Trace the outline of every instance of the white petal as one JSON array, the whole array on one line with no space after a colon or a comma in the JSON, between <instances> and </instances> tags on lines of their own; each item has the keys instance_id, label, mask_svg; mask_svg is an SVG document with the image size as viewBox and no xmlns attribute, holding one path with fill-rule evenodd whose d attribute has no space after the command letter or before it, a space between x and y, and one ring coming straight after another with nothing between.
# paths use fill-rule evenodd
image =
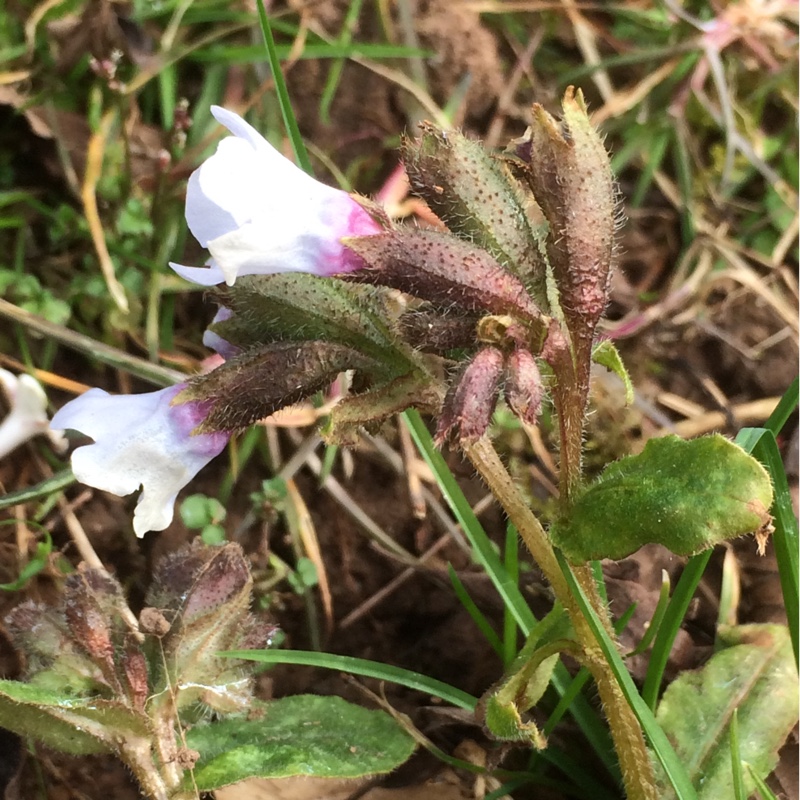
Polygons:
<instances>
[{"instance_id":1,"label":"white petal","mask_svg":"<svg viewBox=\"0 0 800 800\"><path fill-rule=\"evenodd\" d=\"M327 229L315 225L315 219L304 219L295 213L288 216L280 215L284 224L272 224L268 227L258 222L244 224L236 230L210 242L208 248L223 274L228 285L232 285L238 276L252 274L269 274L285 272L306 272L324 275L334 273L340 260L343 247L329 234Z\"/></svg>"},{"instance_id":2,"label":"white petal","mask_svg":"<svg viewBox=\"0 0 800 800\"><path fill-rule=\"evenodd\" d=\"M326 275L354 268L354 257L340 244L342 236L378 234L380 228L349 194L316 181L283 156L246 122L234 113L218 107L212 107L213 115L234 134L220 143L215 154L191 175L187 192L186 217L190 229L201 245L208 248L220 273L205 274L190 267L171 265L176 272L189 280L206 285L224 280L231 286L239 275L300 271Z\"/></svg>"},{"instance_id":3,"label":"white petal","mask_svg":"<svg viewBox=\"0 0 800 800\"><path fill-rule=\"evenodd\" d=\"M19 446L37 434L44 432L44 426L37 423L14 409L5 417L0 425L0 459L13 451Z\"/></svg>"},{"instance_id":4,"label":"white petal","mask_svg":"<svg viewBox=\"0 0 800 800\"><path fill-rule=\"evenodd\" d=\"M250 219L264 192L263 186L267 178L262 163L252 146L243 140L229 137L221 141L215 154L205 161L190 177L187 188L186 219L191 232L202 246L206 247L209 240L229 232Z\"/></svg>"},{"instance_id":5,"label":"white petal","mask_svg":"<svg viewBox=\"0 0 800 800\"><path fill-rule=\"evenodd\" d=\"M210 108L211 112L215 119L237 137L248 141L254 149L260 148L266 141L263 136L240 116L234 112L217 105L212 105Z\"/></svg>"},{"instance_id":6,"label":"white petal","mask_svg":"<svg viewBox=\"0 0 800 800\"><path fill-rule=\"evenodd\" d=\"M175 496L203 466L223 449L229 437L225 434L204 434L192 436L191 431L202 418L196 402L172 406L171 401L183 386L179 385L151 393L129 396L111 396L99 389L92 389L69 403L55 415L52 424L77 430L93 438L96 443L77 448L72 457L73 471L80 482L122 496L144 487L135 513L134 529L139 536L150 530L164 530L172 521Z\"/></svg>"},{"instance_id":7,"label":"white petal","mask_svg":"<svg viewBox=\"0 0 800 800\"><path fill-rule=\"evenodd\" d=\"M32 376L25 374L18 376L0 368L0 382L8 396L11 408L9 413L0 425L0 459L4 456L29 439L39 434L48 433L47 398L43 388Z\"/></svg>"},{"instance_id":8,"label":"white petal","mask_svg":"<svg viewBox=\"0 0 800 800\"><path fill-rule=\"evenodd\" d=\"M179 275L187 280L200 285L206 286L217 285L225 280L225 275L216 264L212 263L207 267L194 267L181 265L173 262L169 262L169 266Z\"/></svg>"}]
</instances>

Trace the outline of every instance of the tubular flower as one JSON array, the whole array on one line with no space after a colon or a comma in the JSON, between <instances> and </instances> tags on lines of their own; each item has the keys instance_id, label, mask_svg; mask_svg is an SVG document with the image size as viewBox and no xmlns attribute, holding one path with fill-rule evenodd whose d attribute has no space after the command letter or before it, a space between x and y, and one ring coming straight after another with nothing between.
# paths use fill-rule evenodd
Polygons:
<instances>
[{"instance_id":1,"label":"tubular flower","mask_svg":"<svg viewBox=\"0 0 800 800\"><path fill-rule=\"evenodd\" d=\"M52 427L77 430L94 439L94 443L77 448L72 455L72 467L78 481L123 497L141 486L143 490L136 507L133 523L134 530L140 538L149 530L164 530L172 521L174 503L178 493L202 467L223 450L230 437L228 433L217 433L192 435L192 431L205 417L204 403L192 402L172 405L172 400L187 384L180 384L155 392L130 396L112 396L96 387L65 405L53 418Z\"/></svg>"},{"instance_id":2,"label":"tubular flower","mask_svg":"<svg viewBox=\"0 0 800 800\"><path fill-rule=\"evenodd\" d=\"M281 155L254 128L233 112L213 105L211 114L234 135L221 141L215 153L190 176L187 190L186 219L191 232L202 246L208 249L211 257L206 268L189 267L177 264L170 265L183 278L202 285L233 284L240 275L288 272L308 272L325 276L361 268L362 261L340 242L343 237L373 235L382 229L355 199L346 192L319 183Z\"/></svg>"}]
</instances>

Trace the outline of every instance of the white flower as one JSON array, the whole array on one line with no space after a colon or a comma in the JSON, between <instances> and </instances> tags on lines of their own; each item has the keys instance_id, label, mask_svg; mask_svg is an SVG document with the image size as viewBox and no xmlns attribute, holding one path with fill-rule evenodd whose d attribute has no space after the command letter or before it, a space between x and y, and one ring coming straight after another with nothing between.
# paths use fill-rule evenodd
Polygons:
<instances>
[{"instance_id":1,"label":"white flower","mask_svg":"<svg viewBox=\"0 0 800 800\"><path fill-rule=\"evenodd\" d=\"M95 443L77 448L72 455L72 467L78 481L123 497L142 486L143 490L136 507L133 523L134 530L139 537L151 530L163 530L171 523L177 494L203 466L222 451L229 439L229 433L220 433L192 435L192 430L205 418L203 403L193 401L172 405L172 400L185 386L185 383L147 394L113 396L95 387L66 405L54 416L52 425L77 430L94 439Z\"/></svg>"},{"instance_id":2,"label":"white flower","mask_svg":"<svg viewBox=\"0 0 800 800\"><path fill-rule=\"evenodd\" d=\"M381 228L349 193L319 183L281 155L254 128L233 112L213 105L211 110L214 117L235 135L220 142L215 154L191 175L187 188L186 217L188 226L199 243L209 251L211 258L206 269L175 264L169 265L182 277L204 286L224 282L231 286L240 275L288 272L308 272L320 275L330 275L360 268L363 262L340 242L343 237L370 235L381 232Z\"/></svg>"},{"instance_id":3,"label":"white flower","mask_svg":"<svg viewBox=\"0 0 800 800\"><path fill-rule=\"evenodd\" d=\"M31 375L23 374L18 377L4 369L0 369L0 381L10 402L10 411L0 425L0 459L31 438L42 433L49 436L54 446L60 449L64 446L63 434L59 431L50 430L46 409L47 405L47 398L40 384Z\"/></svg>"}]
</instances>

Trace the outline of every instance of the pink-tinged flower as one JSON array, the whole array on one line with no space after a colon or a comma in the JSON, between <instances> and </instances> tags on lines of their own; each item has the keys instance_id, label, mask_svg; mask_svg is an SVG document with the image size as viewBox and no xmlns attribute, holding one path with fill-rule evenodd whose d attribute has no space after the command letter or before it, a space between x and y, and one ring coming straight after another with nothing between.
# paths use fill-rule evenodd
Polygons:
<instances>
[{"instance_id":1,"label":"pink-tinged flower","mask_svg":"<svg viewBox=\"0 0 800 800\"><path fill-rule=\"evenodd\" d=\"M11 452L24 442L39 434L47 434L57 449L63 449L65 445L63 434L59 431L50 429L46 410L47 406L47 398L40 384L31 375L23 374L18 377L4 369L0 369L0 385L4 389L10 404L10 410L0 425L0 459Z\"/></svg>"},{"instance_id":2,"label":"pink-tinged flower","mask_svg":"<svg viewBox=\"0 0 800 800\"><path fill-rule=\"evenodd\" d=\"M141 486L143 490L136 507L133 523L135 533L141 537L149 530L164 530L172 521L174 503L178 493L202 467L223 450L230 437L225 433L191 435L192 430L205 418L204 403L192 402L172 405L172 400L185 386L185 383L147 394L112 396L96 387L65 405L53 418L53 427L77 430L94 439L95 443L77 448L72 455L72 469L80 482L122 497L135 491Z\"/></svg>"},{"instance_id":3,"label":"pink-tinged flower","mask_svg":"<svg viewBox=\"0 0 800 800\"><path fill-rule=\"evenodd\" d=\"M187 190L186 217L188 226L199 243L209 251L211 258L206 268L189 267L177 264L170 265L181 276L200 285L214 285L224 281L231 286L240 275L288 272L308 272L325 276L359 269L363 262L340 242L343 237L373 235L382 229L355 199L345 192L319 183L281 155L254 128L233 112L213 105L211 110L214 117L235 135L221 141L215 153L190 176Z\"/></svg>"}]
</instances>

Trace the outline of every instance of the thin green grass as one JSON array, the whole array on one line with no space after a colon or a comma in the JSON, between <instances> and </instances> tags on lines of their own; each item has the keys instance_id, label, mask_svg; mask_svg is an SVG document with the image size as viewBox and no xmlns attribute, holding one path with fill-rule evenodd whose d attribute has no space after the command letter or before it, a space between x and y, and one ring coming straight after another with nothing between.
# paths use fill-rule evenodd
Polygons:
<instances>
[{"instance_id":1,"label":"thin green grass","mask_svg":"<svg viewBox=\"0 0 800 800\"><path fill-rule=\"evenodd\" d=\"M387 681L431 695L460 708L470 711L474 710L478 701L469 694L447 684L416 672L393 666L358 658L318 652L287 650L271 650L265 651L246 650L221 652L217 655L269 664L290 664L323 668Z\"/></svg>"},{"instance_id":2,"label":"thin green grass","mask_svg":"<svg viewBox=\"0 0 800 800\"><path fill-rule=\"evenodd\" d=\"M477 606L453 567L448 564L448 575L457 598L492 648L502 660L505 655L504 643L494 630L485 616Z\"/></svg>"}]
</instances>

